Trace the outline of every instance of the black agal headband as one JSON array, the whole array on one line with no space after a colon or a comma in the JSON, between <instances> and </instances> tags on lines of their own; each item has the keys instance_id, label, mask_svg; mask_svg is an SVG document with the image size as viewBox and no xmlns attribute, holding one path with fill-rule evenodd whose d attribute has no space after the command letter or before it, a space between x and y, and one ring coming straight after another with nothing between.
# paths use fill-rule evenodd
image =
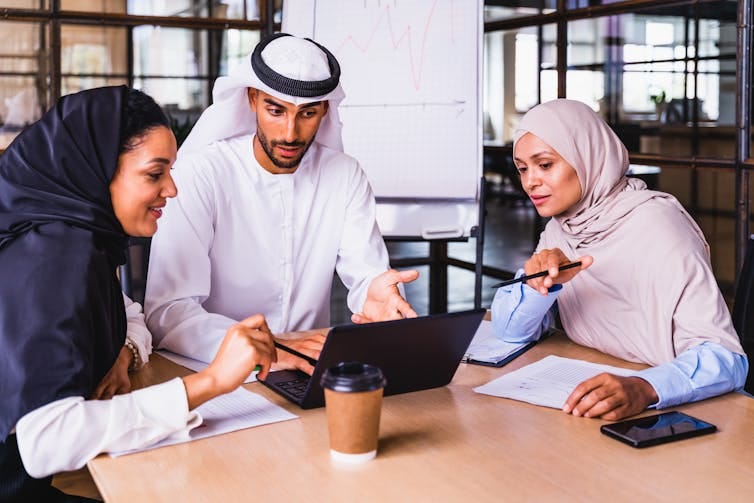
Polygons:
<instances>
[{"instance_id":1,"label":"black agal headband","mask_svg":"<svg viewBox=\"0 0 754 503\"><path fill-rule=\"evenodd\" d=\"M278 92L295 97L309 98L326 95L332 91L338 86L340 74L340 67L334 55L324 47L310 39L304 39L313 43L324 52L327 57L331 77L317 81L305 81L288 78L276 72L265 63L262 57L262 52L270 42L278 38L292 35L285 33L277 33L259 43L252 53L251 58L252 69L263 83Z\"/></svg>"}]
</instances>

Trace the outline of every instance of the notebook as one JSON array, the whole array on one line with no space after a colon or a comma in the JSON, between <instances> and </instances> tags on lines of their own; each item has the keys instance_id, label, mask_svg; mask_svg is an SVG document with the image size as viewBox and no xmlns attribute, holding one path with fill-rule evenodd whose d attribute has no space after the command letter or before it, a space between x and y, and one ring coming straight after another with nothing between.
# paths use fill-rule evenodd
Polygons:
<instances>
[{"instance_id":1,"label":"notebook","mask_svg":"<svg viewBox=\"0 0 754 503\"><path fill-rule=\"evenodd\" d=\"M521 343L513 343L502 341L494 335L491 321L483 320L479 326L476 333L469 346L463 360L466 363L488 366L501 367L519 356L536 344L537 341L533 341Z\"/></svg>"},{"instance_id":2,"label":"notebook","mask_svg":"<svg viewBox=\"0 0 754 503\"><path fill-rule=\"evenodd\" d=\"M439 314L399 320L355 325L341 325L330 329L312 376L297 370L286 370L271 372L263 384L305 409L316 408L324 405L324 393L320 384L320 378L325 369L346 361L357 361L379 366L388 381L384 391L385 396L444 386L451 381L486 311L481 309L453 313Z\"/></svg>"}]
</instances>

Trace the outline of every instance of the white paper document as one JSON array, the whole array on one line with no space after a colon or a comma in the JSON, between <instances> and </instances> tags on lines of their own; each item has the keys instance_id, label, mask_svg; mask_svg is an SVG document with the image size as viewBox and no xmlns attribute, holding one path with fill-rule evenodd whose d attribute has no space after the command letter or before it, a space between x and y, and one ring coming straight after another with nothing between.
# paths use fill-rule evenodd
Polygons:
<instances>
[{"instance_id":1,"label":"white paper document","mask_svg":"<svg viewBox=\"0 0 754 503\"><path fill-rule=\"evenodd\" d=\"M208 364L201 361L183 356L164 349L154 351L158 354L173 362L196 372L198 372L207 368ZM244 382L245 383L257 382L256 376L258 372L253 371Z\"/></svg>"},{"instance_id":2,"label":"white paper document","mask_svg":"<svg viewBox=\"0 0 754 503\"><path fill-rule=\"evenodd\" d=\"M465 361L474 360L479 362L494 363L500 362L512 354L530 344L529 342L521 343L513 343L502 341L494 335L491 321L483 320L479 326L475 335L467 350L465 357Z\"/></svg>"},{"instance_id":3,"label":"white paper document","mask_svg":"<svg viewBox=\"0 0 754 503\"><path fill-rule=\"evenodd\" d=\"M634 375L637 371L606 365L596 364L580 360L571 359L550 355L536 362L509 373L474 389L478 393L514 399L534 404L561 409L568 397L575 387L582 382L601 373L606 372L622 376Z\"/></svg>"},{"instance_id":4,"label":"white paper document","mask_svg":"<svg viewBox=\"0 0 754 503\"><path fill-rule=\"evenodd\" d=\"M196 409L203 419L202 423L188 432L181 432L170 436L156 443L143 448L109 454L113 457L153 449L160 447L196 440L242 429L298 418L297 416L257 394L243 388L239 388L232 392L219 396L204 403Z\"/></svg>"}]
</instances>

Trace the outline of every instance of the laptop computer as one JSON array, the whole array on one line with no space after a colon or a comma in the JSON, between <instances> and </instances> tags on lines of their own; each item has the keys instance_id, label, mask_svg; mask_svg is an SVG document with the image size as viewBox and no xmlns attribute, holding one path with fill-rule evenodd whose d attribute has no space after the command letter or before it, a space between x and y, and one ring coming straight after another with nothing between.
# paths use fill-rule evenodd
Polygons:
<instances>
[{"instance_id":1,"label":"laptop computer","mask_svg":"<svg viewBox=\"0 0 754 503\"><path fill-rule=\"evenodd\" d=\"M452 313L440 314L390 321L355 325L342 325L331 328L311 377L299 370L284 370L271 372L262 383L304 409L324 407L324 393L320 383L321 376L325 369L346 361L355 361L375 365L381 368L386 378L385 396L444 386L451 381L485 313L485 308Z\"/></svg>"}]
</instances>

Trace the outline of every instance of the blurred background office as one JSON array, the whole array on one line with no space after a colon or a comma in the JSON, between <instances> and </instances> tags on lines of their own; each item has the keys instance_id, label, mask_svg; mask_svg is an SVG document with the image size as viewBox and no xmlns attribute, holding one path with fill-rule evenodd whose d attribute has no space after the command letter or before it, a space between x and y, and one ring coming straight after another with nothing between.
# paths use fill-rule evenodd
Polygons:
<instances>
[{"instance_id":1,"label":"blurred background office","mask_svg":"<svg viewBox=\"0 0 754 503\"><path fill-rule=\"evenodd\" d=\"M484 2L483 115L487 221L485 243L483 305L488 306L494 291L486 286L511 274L531 253L542 223L521 191L512 165L510 144L517 121L532 105L558 97L577 99L590 105L608 121L630 150L633 171L654 187L674 194L698 221L710 242L714 272L726 297L731 300L751 223L750 193L752 98L752 1L584 0L488 0ZM285 0L0 0L0 150L61 95L102 85L127 84L151 94L169 113L179 142L210 101L213 81L248 53L264 33L279 31ZM472 305L474 271L451 267L448 276L448 311L466 308ZM396 259L427 252L426 243L389 243L391 254ZM473 243L448 244L448 254L461 262L475 260ZM418 311L426 313L426 279L409 287L409 294ZM347 320L340 286L334 281L333 323ZM454 2L454 9L475 9L477 0L424 0L430 2ZM360 0L366 5L398 6L407 0ZM143 285L136 276L135 298L143 297Z\"/></svg>"}]
</instances>

